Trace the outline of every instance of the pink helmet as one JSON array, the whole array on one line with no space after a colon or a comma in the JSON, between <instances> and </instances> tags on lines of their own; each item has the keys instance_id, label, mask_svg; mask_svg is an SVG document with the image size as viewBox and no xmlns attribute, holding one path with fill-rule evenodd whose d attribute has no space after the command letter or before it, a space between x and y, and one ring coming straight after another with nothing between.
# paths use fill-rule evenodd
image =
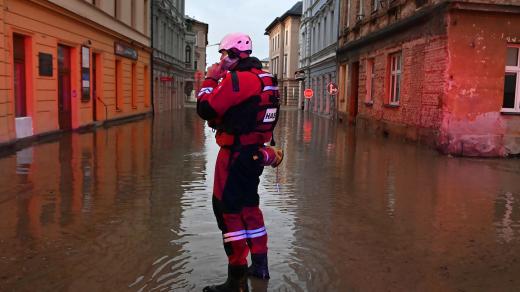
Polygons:
<instances>
[{"instance_id":1,"label":"pink helmet","mask_svg":"<svg viewBox=\"0 0 520 292\"><path fill-rule=\"evenodd\" d=\"M251 55L252 49L252 43L251 39L247 34L241 33L231 33L224 36L219 45L219 52L226 50L228 51L232 49L236 49L240 52L245 52Z\"/></svg>"}]
</instances>

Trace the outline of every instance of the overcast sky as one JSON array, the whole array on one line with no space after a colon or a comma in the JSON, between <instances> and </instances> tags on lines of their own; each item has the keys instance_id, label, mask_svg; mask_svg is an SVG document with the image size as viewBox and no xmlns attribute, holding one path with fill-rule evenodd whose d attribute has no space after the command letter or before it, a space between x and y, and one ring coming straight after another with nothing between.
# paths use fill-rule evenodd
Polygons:
<instances>
[{"instance_id":1,"label":"overcast sky","mask_svg":"<svg viewBox=\"0 0 520 292\"><path fill-rule=\"evenodd\" d=\"M253 55L261 59L268 57L269 51L268 44L268 39L265 34L265 29L275 18L280 16L292 7L298 0L265 0L261 1L255 0L220 0L216 1L200 0L186 0L185 5L185 13L189 16L208 24L208 39L209 45L218 43L225 34L232 32L242 32L247 33L251 36L253 43ZM218 46L211 46L207 48L207 63L209 65L219 61Z\"/></svg>"}]
</instances>

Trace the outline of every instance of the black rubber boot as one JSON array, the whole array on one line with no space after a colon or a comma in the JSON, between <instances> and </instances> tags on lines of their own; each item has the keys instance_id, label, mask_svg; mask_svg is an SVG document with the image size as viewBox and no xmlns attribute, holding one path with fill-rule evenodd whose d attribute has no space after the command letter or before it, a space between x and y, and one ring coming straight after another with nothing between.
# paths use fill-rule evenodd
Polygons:
<instances>
[{"instance_id":1,"label":"black rubber boot","mask_svg":"<svg viewBox=\"0 0 520 292\"><path fill-rule=\"evenodd\" d=\"M228 265L228 277L225 283L218 285L208 286L203 289L203 292L249 292L247 281L247 266L236 266Z\"/></svg>"},{"instance_id":2,"label":"black rubber boot","mask_svg":"<svg viewBox=\"0 0 520 292\"><path fill-rule=\"evenodd\" d=\"M251 266L248 269L248 275L261 279L266 280L270 278L269 274L268 265L267 254L251 254L251 258L252 262Z\"/></svg>"}]
</instances>

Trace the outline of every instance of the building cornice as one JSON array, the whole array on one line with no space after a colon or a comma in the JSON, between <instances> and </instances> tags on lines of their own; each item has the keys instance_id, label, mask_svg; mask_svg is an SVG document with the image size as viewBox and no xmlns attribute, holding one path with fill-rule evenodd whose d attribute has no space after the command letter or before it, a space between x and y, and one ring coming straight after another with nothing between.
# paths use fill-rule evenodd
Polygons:
<instances>
[{"instance_id":1,"label":"building cornice","mask_svg":"<svg viewBox=\"0 0 520 292\"><path fill-rule=\"evenodd\" d=\"M420 10L416 13L408 17L397 22L387 26L379 30L372 32L365 36L350 42L348 42L337 50L337 54L339 55L366 45L376 41L390 37L394 34L411 28L418 24L428 21L431 15L444 10L448 6L448 2L442 2L440 3Z\"/></svg>"},{"instance_id":2,"label":"building cornice","mask_svg":"<svg viewBox=\"0 0 520 292\"><path fill-rule=\"evenodd\" d=\"M169 15L173 18L178 18L184 20L184 14L180 12L174 4L169 0L155 0L153 1L157 4L153 5L160 11L165 13Z\"/></svg>"},{"instance_id":3,"label":"building cornice","mask_svg":"<svg viewBox=\"0 0 520 292\"><path fill-rule=\"evenodd\" d=\"M334 43L322 49L315 53L310 56L311 62L315 59L318 59L326 55L329 55L332 51L335 55L337 47L337 42L334 42Z\"/></svg>"},{"instance_id":4,"label":"building cornice","mask_svg":"<svg viewBox=\"0 0 520 292\"><path fill-rule=\"evenodd\" d=\"M303 2L299 1L290 9L285 12L282 16L278 17L277 17L267 26L265 30L264 35L269 35L272 30L278 25L276 24L282 24L283 26L283 22L288 18L302 18L302 14L301 10L300 12L293 11L298 4L299 4L301 8Z\"/></svg>"},{"instance_id":5,"label":"building cornice","mask_svg":"<svg viewBox=\"0 0 520 292\"><path fill-rule=\"evenodd\" d=\"M449 0L450 4L450 10L465 10L469 11L492 12L509 13L516 14L520 14L520 5L493 4L489 3L476 3L466 2L458 0Z\"/></svg>"},{"instance_id":6,"label":"building cornice","mask_svg":"<svg viewBox=\"0 0 520 292\"><path fill-rule=\"evenodd\" d=\"M316 59L312 60L311 61L309 67L314 67L320 64L330 60L336 59L336 53L335 51Z\"/></svg>"}]
</instances>

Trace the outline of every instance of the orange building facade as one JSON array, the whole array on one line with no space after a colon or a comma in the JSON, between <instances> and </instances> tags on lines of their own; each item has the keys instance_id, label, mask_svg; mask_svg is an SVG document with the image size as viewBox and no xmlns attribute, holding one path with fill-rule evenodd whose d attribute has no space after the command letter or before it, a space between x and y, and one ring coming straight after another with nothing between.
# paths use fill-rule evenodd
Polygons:
<instances>
[{"instance_id":1,"label":"orange building facade","mask_svg":"<svg viewBox=\"0 0 520 292\"><path fill-rule=\"evenodd\" d=\"M0 0L0 110L0 145L11 143L19 139L65 130L76 129L110 120L145 114L152 111L150 91L150 33L148 0L132 1L132 4L122 5L127 1L115 0L96 1L92 0Z\"/></svg>"}]
</instances>

